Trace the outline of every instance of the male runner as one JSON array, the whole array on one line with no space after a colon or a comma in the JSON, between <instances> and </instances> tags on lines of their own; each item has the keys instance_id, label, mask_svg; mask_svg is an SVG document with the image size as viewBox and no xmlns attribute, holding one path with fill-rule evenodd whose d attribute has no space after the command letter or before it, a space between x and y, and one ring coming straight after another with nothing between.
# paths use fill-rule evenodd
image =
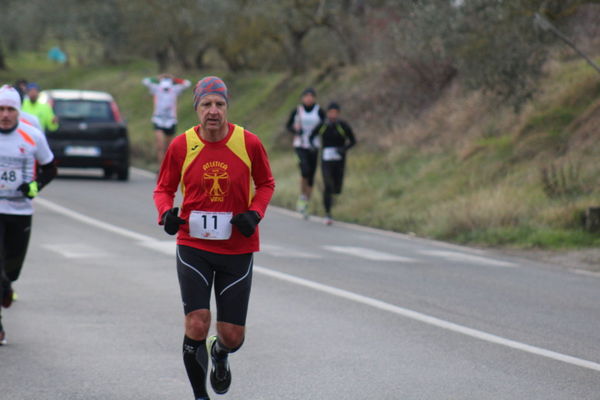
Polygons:
<instances>
[{"instance_id":1,"label":"male runner","mask_svg":"<svg viewBox=\"0 0 600 400\"><path fill-rule=\"evenodd\" d=\"M317 168L318 158L318 154L310 144L309 138L314 128L325 119L325 113L316 102L316 94L315 90L311 88L307 88L302 92L301 99L301 104L296 107L291 113L286 124L288 131L294 135L293 145L298 158L301 176L300 185L300 195L297 202L297 211L302 213L308 219L308 207L314 182L314 178Z\"/></svg>"},{"instance_id":2,"label":"male runner","mask_svg":"<svg viewBox=\"0 0 600 400\"><path fill-rule=\"evenodd\" d=\"M25 257L29 240L33 210L31 199L56 176L56 168L54 164L54 157L42 132L30 125L19 121L21 102L20 96L14 88L5 85L0 88L0 297L4 308L10 307L13 298L12 283L18 279ZM6 343L4 330L0 320L0 344Z\"/></svg>"},{"instance_id":3,"label":"male runner","mask_svg":"<svg viewBox=\"0 0 600 400\"><path fill-rule=\"evenodd\" d=\"M154 100L154 111L151 119L154 126L156 145L157 159L159 164L161 163L166 150L174 136L176 131L177 119L177 98L183 91L191 85L190 81L177 78L169 74L162 74L155 78L144 78L142 82L149 90Z\"/></svg>"},{"instance_id":4,"label":"male runner","mask_svg":"<svg viewBox=\"0 0 600 400\"><path fill-rule=\"evenodd\" d=\"M39 101L40 88L38 84L34 83L29 83L27 86L27 97L23 100L22 107L22 111L37 117L42 128L42 132L49 132L57 130L59 126L58 119L49 103L43 103Z\"/></svg>"},{"instance_id":5,"label":"male runner","mask_svg":"<svg viewBox=\"0 0 600 400\"><path fill-rule=\"evenodd\" d=\"M327 109L327 120L315 127L310 137L310 142L315 146L319 145L316 139L320 137L320 145L322 149L321 156L321 166L324 185L323 200L326 216L325 223L330 226L333 222L331 211L333 204L333 195L337 195L341 193L342 189L346 157L346 151L356 144L355 137L351 128L347 123L339 118L340 111L340 107L337 103L331 102Z\"/></svg>"},{"instance_id":6,"label":"male runner","mask_svg":"<svg viewBox=\"0 0 600 400\"><path fill-rule=\"evenodd\" d=\"M185 335L183 343L183 360L196 399L208 399L205 382L208 363L207 347L212 361L210 379L213 390L220 395L227 392L232 381L227 355L239 349L244 341L246 317L252 277L253 253L259 250L259 236L257 225L263 217L274 190L274 182L266 152L258 137L238 126L228 122L228 92L225 83L218 77L205 77L198 82L194 91L194 105L200 124L177 136L168 148L160 170L154 198L161 224L167 233L173 235L177 233L177 268L185 316ZM217 336L207 337L211 321L210 298L214 281L217 312ZM179 185L184 195L180 214L177 207L173 208L173 198Z\"/></svg>"}]
</instances>

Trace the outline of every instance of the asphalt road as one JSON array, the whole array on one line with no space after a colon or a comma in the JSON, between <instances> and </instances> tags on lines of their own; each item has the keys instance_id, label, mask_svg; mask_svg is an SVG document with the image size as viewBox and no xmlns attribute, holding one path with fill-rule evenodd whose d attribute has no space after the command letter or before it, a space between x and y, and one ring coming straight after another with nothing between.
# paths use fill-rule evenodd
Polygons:
<instances>
[{"instance_id":1,"label":"asphalt road","mask_svg":"<svg viewBox=\"0 0 600 400\"><path fill-rule=\"evenodd\" d=\"M230 392L221 398L245 399L600 399L600 275L588 275L487 252L337 223L328 228L316 217L306 222L293 213L271 207L261 226L263 251L257 254L245 346L231 358L233 382ZM9 344L0 348L0 400L70 399L193 399L181 361L182 313L175 271L174 242L157 225L151 195L155 178L134 169L130 182L105 181L93 172L62 176L45 189L37 203L30 249L21 278L15 286L20 299L2 314Z\"/></svg>"}]
</instances>

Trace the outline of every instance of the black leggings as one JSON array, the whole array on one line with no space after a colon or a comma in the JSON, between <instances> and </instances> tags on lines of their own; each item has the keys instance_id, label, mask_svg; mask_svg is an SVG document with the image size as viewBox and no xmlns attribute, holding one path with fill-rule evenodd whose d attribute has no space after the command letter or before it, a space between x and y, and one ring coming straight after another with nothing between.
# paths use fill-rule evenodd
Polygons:
<instances>
[{"instance_id":1,"label":"black leggings","mask_svg":"<svg viewBox=\"0 0 600 400\"><path fill-rule=\"evenodd\" d=\"M247 314L252 277L253 253L234 255L212 253L187 246L177 245L177 269L185 315L199 309L210 309L211 290L214 280L216 307L217 305L217 321L230 323L244 326Z\"/></svg>"},{"instance_id":2,"label":"black leggings","mask_svg":"<svg viewBox=\"0 0 600 400\"><path fill-rule=\"evenodd\" d=\"M16 215L0 214L0 269L3 269L9 281L13 282L17 280L20 274L27 250L30 236L32 219L32 215Z\"/></svg>"},{"instance_id":3,"label":"black leggings","mask_svg":"<svg viewBox=\"0 0 600 400\"><path fill-rule=\"evenodd\" d=\"M333 203L333 194L341 194L342 189L345 165L344 159L339 161L322 161L322 174L324 185L323 200L326 213L330 214Z\"/></svg>"},{"instance_id":4,"label":"black leggings","mask_svg":"<svg viewBox=\"0 0 600 400\"><path fill-rule=\"evenodd\" d=\"M10 288L12 283L17 280L20 274L26 254L30 236L32 215L18 215L0 214L0 301Z\"/></svg>"}]
</instances>

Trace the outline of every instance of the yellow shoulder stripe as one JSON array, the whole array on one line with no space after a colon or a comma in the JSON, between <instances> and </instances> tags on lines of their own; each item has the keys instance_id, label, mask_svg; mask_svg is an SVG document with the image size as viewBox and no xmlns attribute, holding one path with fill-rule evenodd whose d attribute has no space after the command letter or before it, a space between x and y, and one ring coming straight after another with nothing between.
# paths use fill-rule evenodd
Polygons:
<instances>
[{"instance_id":1,"label":"yellow shoulder stripe","mask_svg":"<svg viewBox=\"0 0 600 400\"><path fill-rule=\"evenodd\" d=\"M230 150L244 162L249 169L251 169L251 162L246 148L244 130L241 126L235 125L234 130L231 136L226 145Z\"/></svg>"},{"instance_id":2,"label":"yellow shoulder stripe","mask_svg":"<svg viewBox=\"0 0 600 400\"><path fill-rule=\"evenodd\" d=\"M195 128L191 128L185 132L186 140L186 156L182 168L181 175L181 179L180 183L182 194L185 194L185 185L183 179L186 171L190 165L194 160L203 148L204 144L200 139L194 129Z\"/></svg>"},{"instance_id":3,"label":"yellow shoulder stripe","mask_svg":"<svg viewBox=\"0 0 600 400\"><path fill-rule=\"evenodd\" d=\"M234 125L234 130L231 136L226 145L235 155L241 159L248 168L250 177L248 183L249 189L248 191L249 195L248 202L249 206L254 196L254 187L252 184L252 167L250 158L248 154L245 142L244 128L238 125Z\"/></svg>"}]
</instances>

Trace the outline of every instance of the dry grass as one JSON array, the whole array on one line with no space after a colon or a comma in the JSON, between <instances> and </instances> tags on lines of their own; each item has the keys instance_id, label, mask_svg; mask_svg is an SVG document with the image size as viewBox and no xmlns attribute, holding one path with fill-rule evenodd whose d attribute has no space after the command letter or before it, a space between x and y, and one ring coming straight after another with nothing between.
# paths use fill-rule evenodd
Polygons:
<instances>
[{"instance_id":1,"label":"dry grass","mask_svg":"<svg viewBox=\"0 0 600 400\"><path fill-rule=\"evenodd\" d=\"M451 201L439 205L430 209L428 221L424 229L437 237L451 238L464 232L502 228L517 227L530 217L532 206L529 194L521 188L507 187L496 187L467 194Z\"/></svg>"}]
</instances>

